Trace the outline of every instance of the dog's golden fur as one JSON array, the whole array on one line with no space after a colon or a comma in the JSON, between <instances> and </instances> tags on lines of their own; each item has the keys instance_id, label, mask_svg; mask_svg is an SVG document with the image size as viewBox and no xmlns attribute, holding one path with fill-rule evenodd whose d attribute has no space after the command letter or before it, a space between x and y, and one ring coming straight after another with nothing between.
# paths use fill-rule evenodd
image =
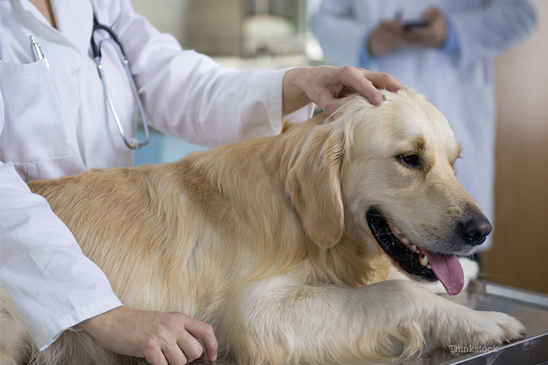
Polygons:
<instances>
[{"instance_id":1,"label":"dog's golden fur","mask_svg":"<svg viewBox=\"0 0 548 365\"><path fill-rule=\"evenodd\" d=\"M85 254L102 268L125 306L142 310L179 311L213 325L223 355L242 364L320 363L380 360L395 355L396 343L403 342L403 357L419 353L428 336L441 346L460 344L487 345L518 337L522 327L515 319L499 313L481 314L446 301L410 281L386 281L393 261L379 248L364 220L367 207L374 205L384 206L388 215L410 238L430 249L449 234L447 228L465 204L476 204L457 182L452 164L460 151L447 121L435 108L412 91L386 93L387 101L382 107L372 107L364 98L353 95L344 100L337 119L331 122L322 114L304 123L285 127L284 133L275 137L249 140L194 154L176 163L149 165L139 167L97 170L53 181L40 181L29 184L32 191L45 197L56 214L70 227ZM35 355L37 363L67 363L90 364L128 362L99 347L88 334L67 332L48 349ZM5 363L15 364L18 358L28 357L29 341L20 323L5 310L0 317L2 328L15 328L10 332L2 331L0 346ZM393 157L406 152L421 153L426 161L422 171L408 171ZM4 292L2 307L10 308Z\"/></svg>"}]
</instances>

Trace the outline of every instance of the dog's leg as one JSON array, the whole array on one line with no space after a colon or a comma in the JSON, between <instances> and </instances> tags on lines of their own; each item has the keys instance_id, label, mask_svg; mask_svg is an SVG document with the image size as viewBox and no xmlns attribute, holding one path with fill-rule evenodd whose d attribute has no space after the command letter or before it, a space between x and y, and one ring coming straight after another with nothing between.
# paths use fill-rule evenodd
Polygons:
<instances>
[{"instance_id":1,"label":"dog's leg","mask_svg":"<svg viewBox=\"0 0 548 365\"><path fill-rule=\"evenodd\" d=\"M401 281L387 281L354 289L327 285L315 286L297 285L287 277L249 284L238 296L246 300L226 305L231 307L225 321L216 330L219 339L228 352L239 363L256 364L307 363L348 363L379 359L397 355L409 356L419 353L428 337L444 348L455 346L490 346L521 337L525 329L519 322L506 314L491 312L478 312L445 300L413 282ZM403 342L403 351L396 350Z\"/></svg>"}]
</instances>

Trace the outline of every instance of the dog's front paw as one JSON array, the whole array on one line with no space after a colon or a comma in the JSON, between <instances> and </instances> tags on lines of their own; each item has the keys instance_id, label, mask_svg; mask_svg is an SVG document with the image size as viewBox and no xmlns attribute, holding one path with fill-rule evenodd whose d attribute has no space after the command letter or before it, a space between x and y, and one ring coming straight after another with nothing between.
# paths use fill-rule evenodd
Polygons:
<instances>
[{"instance_id":1,"label":"dog's front paw","mask_svg":"<svg viewBox=\"0 0 548 365\"><path fill-rule=\"evenodd\" d=\"M524 326L516 319L506 314L497 312L483 312L471 310L467 310L460 313L465 318L453 318L456 322L450 323L446 323L447 327L452 327L452 333L439 333L434 337L439 340L439 345L444 348L454 352L462 352L485 351L486 348L493 347L516 340L525 336L526 330ZM441 325L439 330L444 331Z\"/></svg>"}]
</instances>

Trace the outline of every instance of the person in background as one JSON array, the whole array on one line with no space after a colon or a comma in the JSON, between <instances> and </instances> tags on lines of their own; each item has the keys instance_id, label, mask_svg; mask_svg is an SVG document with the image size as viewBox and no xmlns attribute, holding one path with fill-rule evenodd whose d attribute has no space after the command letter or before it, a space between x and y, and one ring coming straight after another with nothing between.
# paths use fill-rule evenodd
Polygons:
<instances>
[{"instance_id":1,"label":"person in background","mask_svg":"<svg viewBox=\"0 0 548 365\"><path fill-rule=\"evenodd\" d=\"M456 165L458 179L469 193L473 196L493 223L494 215L495 91L494 87L493 60L496 55L526 37L535 27L537 20L536 11L529 1L525 0L324 0L313 19L313 28L327 58L338 64L352 65L374 71L390 73L404 84L421 92L447 117L463 149ZM491 246L491 236L476 250L483 251Z\"/></svg>"},{"instance_id":2,"label":"person in background","mask_svg":"<svg viewBox=\"0 0 548 365\"><path fill-rule=\"evenodd\" d=\"M110 36L103 30L93 31L94 20L116 32L131 66L131 73L151 126L176 137L207 146L218 146L251 137L271 136L280 132L285 122L306 120L311 117L313 101L330 114L336 111L334 100L344 87L354 88L376 105L382 104L382 95L375 87L396 91L404 87L391 76L348 67L307 67L273 71L252 70L241 72L220 66L209 57L182 49L172 36L158 32L146 19L135 13L129 0L75 0L60 2L45 0L9 0L0 2L0 279L18 317L26 326L37 348L43 351L66 330L86 331L107 349L120 354L142 357L152 364L184 364L203 355L203 348L196 338L202 339L210 360L217 358L217 343L211 326L181 313L165 313L139 310L124 307L113 291L105 274L82 253L73 235L51 210L45 199L30 192L25 182L40 179L53 179L97 168L132 166L132 151L122 139L104 92L90 46L92 33L97 44ZM128 140L136 133L137 105L114 43L107 41L102 48L102 63L109 94Z\"/></svg>"}]
</instances>

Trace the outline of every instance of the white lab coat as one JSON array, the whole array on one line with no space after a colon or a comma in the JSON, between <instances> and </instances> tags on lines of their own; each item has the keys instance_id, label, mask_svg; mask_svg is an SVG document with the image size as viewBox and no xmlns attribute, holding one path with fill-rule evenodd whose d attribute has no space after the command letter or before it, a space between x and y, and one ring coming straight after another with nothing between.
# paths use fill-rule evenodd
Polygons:
<instances>
[{"instance_id":1,"label":"white lab coat","mask_svg":"<svg viewBox=\"0 0 548 365\"><path fill-rule=\"evenodd\" d=\"M496 54L525 37L536 25L536 12L532 5L525 0L325 0L314 18L314 30L327 57L338 64L360 66L370 70L392 74L405 85L419 90L448 118L463 149L456 166L459 180L493 222L494 210L493 204L495 129L494 83L492 61ZM459 49L451 51L439 49L409 49L401 46L393 54L370 58L368 63L360 65L360 54L366 45L367 40L381 19L393 19L399 8L403 13L403 20L418 20L423 12L430 6L438 6L452 23L459 42ZM491 246L490 237L479 249L484 250Z\"/></svg>"},{"instance_id":2,"label":"white lab coat","mask_svg":"<svg viewBox=\"0 0 548 365\"><path fill-rule=\"evenodd\" d=\"M121 305L102 271L84 256L71 233L53 213L44 199L30 192L24 181L55 178L101 167L132 166L132 153L125 145L109 112L95 65L89 51L94 10L99 22L113 28L118 34L127 56L151 125L157 129L197 144L216 146L251 137L275 135L280 131L282 120L282 80L286 71L238 71L220 66L210 58L191 51L183 51L173 37L159 32L133 10L129 0L52 0L58 30L52 28L40 12L27 0L0 0L0 271L1 283L10 295L18 316L28 328L37 347L44 350L64 331L82 321ZM109 90L127 135L134 136L137 111L126 77L113 48L106 47L102 56ZM47 60L33 61L29 39L32 34L44 51ZM304 121L311 116L312 109L310 105L285 118ZM97 42L105 35L99 32L96 36Z\"/></svg>"}]
</instances>

